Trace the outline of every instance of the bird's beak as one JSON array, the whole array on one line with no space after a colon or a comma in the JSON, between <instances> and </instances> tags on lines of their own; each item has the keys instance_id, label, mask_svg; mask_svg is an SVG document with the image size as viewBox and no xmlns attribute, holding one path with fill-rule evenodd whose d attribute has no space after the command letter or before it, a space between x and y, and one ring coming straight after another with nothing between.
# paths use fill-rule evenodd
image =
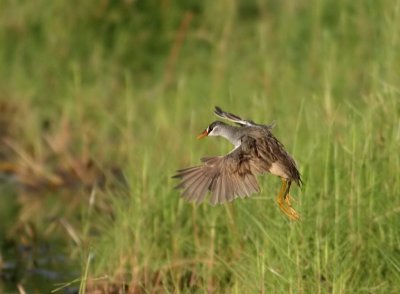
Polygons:
<instances>
[{"instance_id":1,"label":"bird's beak","mask_svg":"<svg viewBox=\"0 0 400 294\"><path fill-rule=\"evenodd\" d=\"M197 139L200 139L206 136L208 136L208 134L207 130L204 130L202 133L197 136Z\"/></svg>"}]
</instances>

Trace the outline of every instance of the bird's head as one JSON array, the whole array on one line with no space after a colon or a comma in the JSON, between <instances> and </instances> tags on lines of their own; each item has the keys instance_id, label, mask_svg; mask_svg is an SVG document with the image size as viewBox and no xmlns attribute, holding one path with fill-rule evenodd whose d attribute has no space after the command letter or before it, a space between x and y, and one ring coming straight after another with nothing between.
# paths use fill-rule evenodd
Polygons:
<instances>
[{"instance_id":1,"label":"bird's head","mask_svg":"<svg viewBox=\"0 0 400 294\"><path fill-rule=\"evenodd\" d=\"M224 128L226 125L226 124L220 121L215 121L209 125L204 131L197 136L197 139L200 139L206 136L220 136L223 132Z\"/></svg>"}]
</instances>

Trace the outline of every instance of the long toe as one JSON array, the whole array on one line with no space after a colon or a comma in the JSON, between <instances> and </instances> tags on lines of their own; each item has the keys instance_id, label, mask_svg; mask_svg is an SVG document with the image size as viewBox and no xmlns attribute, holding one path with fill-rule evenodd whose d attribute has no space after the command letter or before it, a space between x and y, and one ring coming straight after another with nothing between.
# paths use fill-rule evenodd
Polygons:
<instances>
[{"instance_id":1,"label":"long toe","mask_svg":"<svg viewBox=\"0 0 400 294\"><path fill-rule=\"evenodd\" d=\"M285 198L285 203L286 201L287 205L291 207L292 205L292 201L295 202L296 202L296 199L294 198L289 194L287 194Z\"/></svg>"},{"instance_id":2,"label":"long toe","mask_svg":"<svg viewBox=\"0 0 400 294\"><path fill-rule=\"evenodd\" d=\"M288 207L288 211L287 215L289 218L290 219L294 221L298 221L300 220L300 216L292 207Z\"/></svg>"},{"instance_id":3,"label":"long toe","mask_svg":"<svg viewBox=\"0 0 400 294\"><path fill-rule=\"evenodd\" d=\"M280 208L283 213L291 220L296 221L300 220L300 216L296 211L295 209L288 205L284 202L278 202Z\"/></svg>"}]
</instances>

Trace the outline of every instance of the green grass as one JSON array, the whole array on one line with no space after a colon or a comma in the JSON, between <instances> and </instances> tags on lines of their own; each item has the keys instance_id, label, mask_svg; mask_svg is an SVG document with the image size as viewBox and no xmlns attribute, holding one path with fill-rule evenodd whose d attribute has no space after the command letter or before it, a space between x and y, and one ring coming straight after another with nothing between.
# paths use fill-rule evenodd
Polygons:
<instances>
[{"instance_id":1,"label":"green grass","mask_svg":"<svg viewBox=\"0 0 400 294\"><path fill-rule=\"evenodd\" d=\"M206 1L176 4L168 1L150 2L97 3L93 1L66 4L41 1L34 4L2 1L0 7L0 99L13 101L24 109L19 135L35 155L44 152L40 138L42 121L48 120L56 127L60 125L60 116L70 120L75 144L70 152L79 154L88 150L97 163L121 165L130 189L96 191L99 197L105 197L112 213L100 213L89 206L89 193L78 210L73 223L83 243L65 246L70 258L82 264L80 271L86 285L86 277L98 278L97 283L127 283L131 288L162 292L309 293L397 293L400 285L400 151L400 1L267 1ZM215 208L207 203L195 206L181 200L171 178L176 169L197 164L202 156L227 153L231 147L220 139L195 140L195 136L216 118L212 114L214 105L259 122L278 122L274 132L296 159L301 170L305 184L302 190L294 186L292 193L303 222L292 223L281 214L274 200L281 181L270 175L259 178L262 194ZM13 217L7 212L8 223Z\"/></svg>"}]
</instances>

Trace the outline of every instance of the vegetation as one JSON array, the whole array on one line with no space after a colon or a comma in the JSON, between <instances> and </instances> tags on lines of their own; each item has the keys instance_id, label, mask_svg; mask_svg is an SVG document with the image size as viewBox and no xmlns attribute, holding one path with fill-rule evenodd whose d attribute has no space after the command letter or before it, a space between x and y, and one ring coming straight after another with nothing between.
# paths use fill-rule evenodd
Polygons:
<instances>
[{"instance_id":1,"label":"vegetation","mask_svg":"<svg viewBox=\"0 0 400 294\"><path fill-rule=\"evenodd\" d=\"M85 291L167 292L286 293L398 293L400 282L400 151L400 2L395 0L371 1L128 1L6 1L0 1L0 171L2 204L0 208L0 292L61 290L64 286ZM259 122L277 122L274 133L297 159L305 184L302 190L294 186L291 192L303 221L295 223L286 219L274 202L281 181L272 175L260 178L262 194L215 208L207 203L195 206L181 200L171 177L176 169L197 164L202 156L227 153L232 146L220 139L195 140L195 136L216 118L212 114L214 105Z\"/></svg>"}]
</instances>

